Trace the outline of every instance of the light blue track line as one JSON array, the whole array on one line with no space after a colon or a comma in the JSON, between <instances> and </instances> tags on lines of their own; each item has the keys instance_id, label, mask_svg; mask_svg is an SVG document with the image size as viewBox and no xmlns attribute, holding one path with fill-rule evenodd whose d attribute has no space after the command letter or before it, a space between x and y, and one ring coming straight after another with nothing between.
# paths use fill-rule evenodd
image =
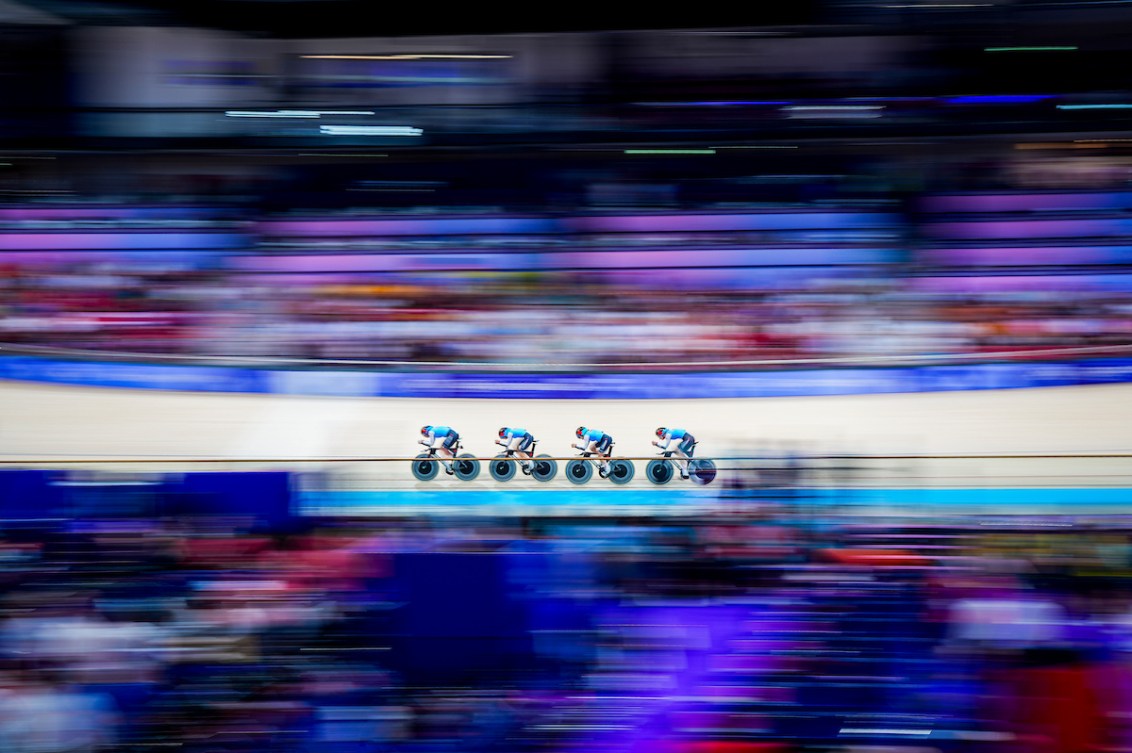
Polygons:
<instances>
[{"instance_id":1,"label":"light blue track line","mask_svg":"<svg viewBox=\"0 0 1132 753\"><path fill-rule=\"evenodd\" d=\"M348 509L437 506L464 508L507 506L515 505L539 507L560 506L583 506L636 507L710 502L716 498L713 493L696 490L678 489L641 489L549 490L524 489L520 490L492 490L332 491L301 492L299 496L300 509L305 510L321 507Z\"/></svg>"},{"instance_id":2,"label":"light blue track line","mask_svg":"<svg viewBox=\"0 0 1132 753\"><path fill-rule=\"evenodd\" d=\"M299 509L308 515L320 510L328 514L348 514L350 510L362 513L369 509L447 508L469 510L481 507L575 508L579 507L619 509L691 506L707 504L726 504L728 497L719 497L713 489L657 489L531 490L312 491L299 493ZM800 504L826 507L855 506L906 509L924 512L925 508L980 508L1021 510L1027 508L1124 507L1132 514L1132 488L952 488L838 489L800 490L794 501ZM786 501L781 495L765 499Z\"/></svg>"},{"instance_id":3,"label":"light blue track line","mask_svg":"<svg viewBox=\"0 0 1132 753\"><path fill-rule=\"evenodd\" d=\"M1132 512L1132 488L1044 488L928 489L905 488L901 489L858 489L845 491L845 500L853 504L860 504L899 507L964 507L977 506L997 508L1104 506L1127 506Z\"/></svg>"}]
</instances>

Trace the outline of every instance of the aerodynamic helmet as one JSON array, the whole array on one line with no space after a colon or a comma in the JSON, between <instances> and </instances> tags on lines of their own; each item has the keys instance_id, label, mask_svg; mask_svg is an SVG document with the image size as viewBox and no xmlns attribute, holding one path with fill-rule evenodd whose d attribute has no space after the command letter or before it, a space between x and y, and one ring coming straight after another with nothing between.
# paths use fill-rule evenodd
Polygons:
<instances>
[{"instance_id":1,"label":"aerodynamic helmet","mask_svg":"<svg viewBox=\"0 0 1132 753\"><path fill-rule=\"evenodd\" d=\"M576 437L581 438L585 435L586 431L586 427L580 425L576 430Z\"/></svg>"},{"instance_id":2,"label":"aerodynamic helmet","mask_svg":"<svg viewBox=\"0 0 1132 753\"><path fill-rule=\"evenodd\" d=\"M655 433L658 438L663 438L667 432L667 427L658 427Z\"/></svg>"}]
</instances>

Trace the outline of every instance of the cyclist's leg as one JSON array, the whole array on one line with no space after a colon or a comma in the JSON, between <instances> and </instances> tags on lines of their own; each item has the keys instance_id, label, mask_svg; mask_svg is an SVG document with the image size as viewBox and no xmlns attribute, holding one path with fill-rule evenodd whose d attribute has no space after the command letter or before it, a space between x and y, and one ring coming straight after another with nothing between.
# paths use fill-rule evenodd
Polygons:
<instances>
[{"instance_id":1,"label":"cyclist's leg","mask_svg":"<svg viewBox=\"0 0 1132 753\"><path fill-rule=\"evenodd\" d=\"M525 474L529 469L529 464L523 461L530 459L529 453L524 452L524 448L529 447L531 437L527 436L514 436L510 438L507 445L507 449L509 453L520 458L520 465Z\"/></svg>"},{"instance_id":2,"label":"cyclist's leg","mask_svg":"<svg viewBox=\"0 0 1132 753\"><path fill-rule=\"evenodd\" d=\"M599 471L603 473L607 470L608 463L610 459L612 442L609 437L604 437L596 446L596 450L599 456Z\"/></svg>"},{"instance_id":3,"label":"cyclist's leg","mask_svg":"<svg viewBox=\"0 0 1132 753\"><path fill-rule=\"evenodd\" d=\"M694 438L690 435L686 435L673 449L673 461L684 477L688 477L690 470L690 465L689 461L694 453Z\"/></svg>"},{"instance_id":4,"label":"cyclist's leg","mask_svg":"<svg viewBox=\"0 0 1132 753\"><path fill-rule=\"evenodd\" d=\"M445 464L446 469L451 475L452 471L452 465L450 461L456 456L454 450L459 438L457 434L452 434L442 438L436 446L438 454L442 457L442 463L444 458L448 460Z\"/></svg>"},{"instance_id":5,"label":"cyclist's leg","mask_svg":"<svg viewBox=\"0 0 1132 753\"><path fill-rule=\"evenodd\" d=\"M667 439L664 443L658 445L662 451L663 455L668 459L681 475L685 474L685 463L681 460L686 457L681 450L681 442L674 439Z\"/></svg>"},{"instance_id":6,"label":"cyclist's leg","mask_svg":"<svg viewBox=\"0 0 1132 753\"><path fill-rule=\"evenodd\" d=\"M672 455L670 459L673 464L682 475L686 477L688 474L688 456L679 445L672 447Z\"/></svg>"},{"instance_id":7,"label":"cyclist's leg","mask_svg":"<svg viewBox=\"0 0 1132 753\"><path fill-rule=\"evenodd\" d=\"M530 460L531 457L530 450L534 442L533 436L528 435L527 436L519 438L520 440L515 448L516 453L523 459Z\"/></svg>"},{"instance_id":8,"label":"cyclist's leg","mask_svg":"<svg viewBox=\"0 0 1132 753\"><path fill-rule=\"evenodd\" d=\"M435 439L431 447L434 451L435 456L442 464L449 475L453 474L453 470L451 460L453 456L446 446L446 439L442 437Z\"/></svg>"}]
</instances>

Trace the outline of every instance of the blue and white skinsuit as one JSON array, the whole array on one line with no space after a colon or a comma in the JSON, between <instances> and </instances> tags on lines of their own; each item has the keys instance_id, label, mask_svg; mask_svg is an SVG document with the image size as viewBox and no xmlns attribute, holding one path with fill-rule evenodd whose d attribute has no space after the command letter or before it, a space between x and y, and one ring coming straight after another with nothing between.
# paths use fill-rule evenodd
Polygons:
<instances>
[{"instance_id":1,"label":"blue and white skinsuit","mask_svg":"<svg viewBox=\"0 0 1132 753\"><path fill-rule=\"evenodd\" d=\"M693 436L684 429L667 429L663 438L655 444L666 452L672 452L672 462L677 466L683 478L688 478L688 460L693 456L695 440Z\"/></svg>"},{"instance_id":2,"label":"blue and white skinsuit","mask_svg":"<svg viewBox=\"0 0 1132 753\"><path fill-rule=\"evenodd\" d=\"M601 458L599 461L599 472L604 474L606 467L608 454L613 442L613 438L609 435L597 429L586 429L581 439L581 444L574 445L574 447L593 454L597 454Z\"/></svg>"},{"instance_id":3,"label":"blue and white skinsuit","mask_svg":"<svg viewBox=\"0 0 1132 753\"><path fill-rule=\"evenodd\" d=\"M511 428L509 427L504 430L500 443L514 453L518 454L521 458L530 459L530 450L534 444L535 440L533 436L527 430L520 428ZM529 463L522 463L525 473L529 467Z\"/></svg>"},{"instance_id":4,"label":"blue and white skinsuit","mask_svg":"<svg viewBox=\"0 0 1132 753\"><path fill-rule=\"evenodd\" d=\"M450 459L454 457L459 435L454 429L446 426L429 426L423 443L437 450L445 466L447 473L452 474L451 463L443 461L445 457Z\"/></svg>"}]
</instances>

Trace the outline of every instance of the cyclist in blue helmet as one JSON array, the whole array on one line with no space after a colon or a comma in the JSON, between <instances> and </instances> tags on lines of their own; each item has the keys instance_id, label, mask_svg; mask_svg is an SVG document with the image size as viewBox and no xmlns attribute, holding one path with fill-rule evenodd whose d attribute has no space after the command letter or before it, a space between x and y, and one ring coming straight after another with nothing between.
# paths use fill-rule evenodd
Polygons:
<instances>
[{"instance_id":1,"label":"cyclist in blue helmet","mask_svg":"<svg viewBox=\"0 0 1132 753\"><path fill-rule=\"evenodd\" d=\"M450 460L454 458L459 435L452 427L426 425L421 428L421 433L424 438L418 443L436 449L439 456ZM447 474L453 475L454 471L450 462L446 462L442 460Z\"/></svg>"},{"instance_id":2,"label":"cyclist in blue helmet","mask_svg":"<svg viewBox=\"0 0 1132 753\"><path fill-rule=\"evenodd\" d=\"M694 455L695 438L684 429L676 428L658 427L655 433L658 439L651 443L667 452L672 451L672 461L679 470L683 479L689 479L688 466L688 460Z\"/></svg>"},{"instance_id":3,"label":"cyclist in blue helmet","mask_svg":"<svg viewBox=\"0 0 1132 753\"><path fill-rule=\"evenodd\" d=\"M536 441L533 435L525 429L509 427L501 427L498 432L499 438L496 443L510 450L526 461L531 459L530 451ZM521 462L521 466L524 473L530 476L531 470L530 462Z\"/></svg>"},{"instance_id":4,"label":"cyclist in blue helmet","mask_svg":"<svg viewBox=\"0 0 1132 753\"><path fill-rule=\"evenodd\" d=\"M579 426L576 430L576 437L581 440L581 444L573 444L572 447L599 457L599 474L604 478L608 475L607 465L610 455L610 449L613 443L613 437L600 430Z\"/></svg>"}]
</instances>

